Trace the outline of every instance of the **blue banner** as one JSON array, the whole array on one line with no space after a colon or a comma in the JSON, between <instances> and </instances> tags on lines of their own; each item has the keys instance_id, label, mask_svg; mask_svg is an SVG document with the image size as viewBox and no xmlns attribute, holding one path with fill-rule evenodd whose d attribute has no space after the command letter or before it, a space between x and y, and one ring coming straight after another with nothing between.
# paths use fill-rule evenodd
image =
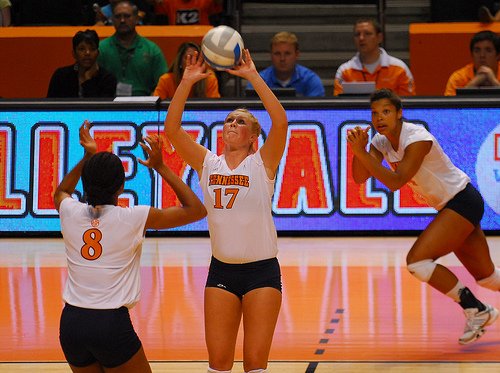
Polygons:
<instances>
[{"instance_id":1,"label":"blue banner","mask_svg":"<svg viewBox=\"0 0 500 373\"><path fill-rule=\"evenodd\" d=\"M86 119L94 122L93 133L101 149L112 151L121 157L126 171L125 193L119 198L122 205L143 204L165 207L176 203L175 197L154 172L139 164L137 159L146 157L138 143L146 133L162 133L166 112L131 110L73 110L24 111L0 111L0 232L8 233L19 232L58 232L60 228L58 216L53 206L52 193L63 176L81 159L82 151L78 137L79 126ZM278 231L305 234L373 232L410 232L423 230L437 213L407 188L393 193L376 180L370 180L363 186L355 185L350 177L350 163L352 159L345 138L346 131L356 125L369 126L370 110L366 108L288 108L289 132L286 150L278 171L273 202L273 211ZM406 108L403 113L405 120L426 126L434 135L453 162L468 174L485 199L485 214L481 224L485 231L499 231L500 224L500 108L427 108ZM230 110L213 110L212 105L209 110L186 110L182 123L194 139L215 152L222 152L220 134L223 120ZM173 150L167 148L164 155L166 163L185 180L198 195L202 197L196 173L183 163ZM267 113L261 109L251 109L263 127L262 143L269 129L270 123ZM208 230L205 219L174 230L191 232ZM82 192L80 183L74 198L79 198Z\"/></svg>"}]
</instances>

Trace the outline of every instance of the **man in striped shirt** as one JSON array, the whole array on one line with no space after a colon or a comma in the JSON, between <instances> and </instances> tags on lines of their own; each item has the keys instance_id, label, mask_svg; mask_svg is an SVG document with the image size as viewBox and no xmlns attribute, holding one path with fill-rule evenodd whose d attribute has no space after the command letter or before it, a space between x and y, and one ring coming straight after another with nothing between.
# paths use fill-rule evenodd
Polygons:
<instances>
[{"instance_id":1,"label":"man in striped shirt","mask_svg":"<svg viewBox=\"0 0 500 373\"><path fill-rule=\"evenodd\" d=\"M354 57L340 66L336 73L334 81L334 96L343 93L343 83L348 82L375 82L376 89L389 88L400 96L413 96L416 94L413 76L409 68L403 61L388 54L380 45L383 39L382 29L376 20L371 18L359 18L354 25L354 41L358 52Z\"/></svg>"}]
</instances>

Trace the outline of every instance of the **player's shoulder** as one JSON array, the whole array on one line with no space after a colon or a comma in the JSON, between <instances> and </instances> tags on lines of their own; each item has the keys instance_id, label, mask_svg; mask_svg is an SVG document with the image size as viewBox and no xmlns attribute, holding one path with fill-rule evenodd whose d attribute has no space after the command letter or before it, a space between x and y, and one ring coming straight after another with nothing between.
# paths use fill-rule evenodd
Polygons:
<instances>
[{"instance_id":1,"label":"player's shoulder","mask_svg":"<svg viewBox=\"0 0 500 373\"><path fill-rule=\"evenodd\" d=\"M402 132L403 142L408 145L414 142L423 141L435 141L434 137L427 129L424 125L410 122L403 122L403 128Z\"/></svg>"}]
</instances>

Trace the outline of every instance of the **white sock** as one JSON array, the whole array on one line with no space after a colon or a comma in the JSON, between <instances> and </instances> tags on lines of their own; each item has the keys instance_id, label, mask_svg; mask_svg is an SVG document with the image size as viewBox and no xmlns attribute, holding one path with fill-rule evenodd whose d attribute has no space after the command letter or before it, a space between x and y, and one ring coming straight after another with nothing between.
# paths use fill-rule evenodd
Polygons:
<instances>
[{"instance_id":1,"label":"white sock","mask_svg":"<svg viewBox=\"0 0 500 373\"><path fill-rule=\"evenodd\" d=\"M255 369L257 370L252 370L245 373L268 373L267 369Z\"/></svg>"},{"instance_id":2,"label":"white sock","mask_svg":"<svg viewBox=\"0 0 500 373\"><path fill-rule=\"evenodd\" d=\"M213 369L209 367L208 368L207 373L231 373L231 370L222 371Z\"/></svg>"},{"instance_id":3,"label":"white sock","mask_svg":"<svg viewBox=\"0 0 500 373\"><path fill-rule=\"evenodd\" d=\"M489 276L486 278L477 281L477 284L485 288L495 291L499 291L500 289L500 270L497 268L495 268L494 272Z\"/></svg>"},{"instance_id":4,"label":"white sock","mask_svg":"<svg viewBox=\"0 0 500 373\"><path fill-rule=\"evenodd\" d=\"M454 288L453 288L445 295L447 296L454 300L456 302L460 302L460 290L464 288L464 285L459 281L458 281Z\"/></svg>"}]
</instances>

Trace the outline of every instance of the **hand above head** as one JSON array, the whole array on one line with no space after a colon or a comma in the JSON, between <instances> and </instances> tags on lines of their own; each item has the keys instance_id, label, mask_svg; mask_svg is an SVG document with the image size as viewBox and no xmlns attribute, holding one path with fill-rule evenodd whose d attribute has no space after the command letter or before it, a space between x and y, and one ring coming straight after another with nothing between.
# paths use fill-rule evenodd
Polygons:
<instances>
[{"instance_id":1,"label":"hand above head","mask_svg":"<svg viewBox=\"0 0 500 373\"><path fill-rule=\"evenodd\" d=\"M197 52L192 55L188 55L185 60L185 64L183 76L183 80L191 82L193 84L209 76L209 74L206 70L206 65L204 62L203 56Z\"/></svg>"},{"instance_id":2,"label":"hand above head","mask_svg":"<svg viewBox=\"0 0 500 373\"><path fill-rule=\"evenodd\" d=\"M85 120L81 126L80 125L79 133L80 143L81 145L84 149L87 155L91 156L97 152L97 145L95 141L90 134L90 129L92 125L88 120Z\"/></svg>"},{"instance_id":3,"label":"hand above head","mask_svg":"<svg viewBox=\"0 0 500 373\"><path fill-rule=\"evenodd\" d=\"M258 73L249 51L248 49L243 49L243 57L240 64L230 69L224 70L232 75L238 76L245 79L250 80L252 76L258 75Z\"/></svg>"},{"instance_id":4,"label":"hand above head","mask_svg":"<svg viewBox=\"0 0 500 373\"><path fill-rule=\"evenodd\" d=\"M146 153L148 157L147 160L138 159L139 163L149 168L157 169L163 165L162 151L163 143L161 139L158 135L151 135L144 138L144 142L141 142L140 145Z\"/></svg>"}]
</instances>

